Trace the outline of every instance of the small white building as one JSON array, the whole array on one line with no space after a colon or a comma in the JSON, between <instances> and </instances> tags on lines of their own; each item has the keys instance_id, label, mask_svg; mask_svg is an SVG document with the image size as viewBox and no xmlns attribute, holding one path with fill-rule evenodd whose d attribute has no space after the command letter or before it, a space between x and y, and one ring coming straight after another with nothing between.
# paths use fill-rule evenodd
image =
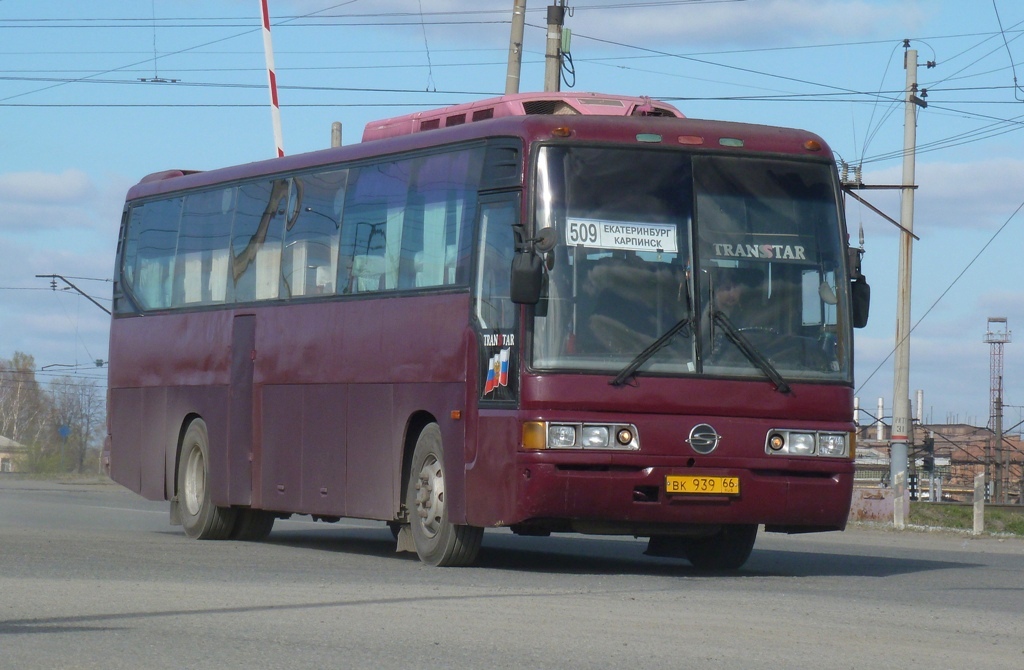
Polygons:
<instances>
[{"instance_id":1,"label":"small white building","mask_svg":"<svg viewBox=\"0 0 1024 670\"><path fill-rule=\"evenodd\" d=\"M14 472L18 471L18 460L27 453L27 447L4 436L0 436L0 473Z\"/></svg>"}]
</instances>

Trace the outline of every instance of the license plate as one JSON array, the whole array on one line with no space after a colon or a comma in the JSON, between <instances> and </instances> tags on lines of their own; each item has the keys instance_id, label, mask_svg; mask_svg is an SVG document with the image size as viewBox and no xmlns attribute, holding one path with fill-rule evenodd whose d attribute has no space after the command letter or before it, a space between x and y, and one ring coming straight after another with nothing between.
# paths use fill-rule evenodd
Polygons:
<instances>
[{"instance_id":1,"label":"license plate","mask_svg":"<svg viewBox=\"0 0 1024 670\"><path fill-rule=\"evenodd\" d=\"M666 490L667 494L722 495L734 496L740 494L740 484L739 477L713 476L685 475L687 476L667 475L666 480Z\"/></svg>"}]
</instances>

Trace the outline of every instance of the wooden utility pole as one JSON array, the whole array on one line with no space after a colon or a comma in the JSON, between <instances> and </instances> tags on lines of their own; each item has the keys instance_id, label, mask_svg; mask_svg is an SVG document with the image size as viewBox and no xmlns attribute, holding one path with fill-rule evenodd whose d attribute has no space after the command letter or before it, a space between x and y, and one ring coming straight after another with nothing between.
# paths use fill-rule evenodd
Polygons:
<instances>
[{"instance_id":1,"label":"wooden utility pole","mask_svg":"<svg viewBox=\"0 0 1024 670\"><path fill-rule=\"evenodd\" d=\"M505 95L514 94L520 92L520 83L525 20L526 0L514 0L512 23L510 38Z\"/></svg>"},{"instance_id":2,"label":"wooden utility pole","mask_svg":"<svg viewBox=\"0 0 1024 670\"><path fill-rule=\"evenodd\" d=\"M561 49L565 10L565 0L558 0L558 4L551 5L547 9L547 32L544 89L545 92L556 92L560 90L560 82L562 63L562 54Z\"/></svg>"}]
</instances>

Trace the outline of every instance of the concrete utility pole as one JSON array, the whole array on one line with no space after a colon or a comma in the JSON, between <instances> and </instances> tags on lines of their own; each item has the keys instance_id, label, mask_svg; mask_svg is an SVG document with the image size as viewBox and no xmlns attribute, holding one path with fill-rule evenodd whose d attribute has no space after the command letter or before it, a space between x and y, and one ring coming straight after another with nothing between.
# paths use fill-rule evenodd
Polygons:
<instances>
[{"instance_id":1,"label":"concrete utility pole","mask_svg":"<svg viewBox=\"0 0 1024 670\"><path fill-rule=\"evenodd\" d=\"M908 461L908 439L911 435L909 385L909 367L911 316L911 290L916 136L916 105L926 106L917 95L917 51L908 48L905 52L906 86L903 173L902 183L901 232L898 268L898 283L895 362L894 369L893 421L892 427L890 461L891 482L906 481ZM894 499L897 507L894 511L894 525L903 528L903 501L904 491L896 489Z\"/></svg>"},{"instance_id":2,"label":"concrete utility pole","mask_svg":"<svg viewBox=\"0 0 1024 670\"><path fill-rule=\"evenodd\" d=\"M526 0L514 0L512 23L510 38L505 95L514 94L520 92L520 84L526 5Z\"/></svg>"},{"instance_id":3,"label":"concrete utility pole","mask_svg":"<svg viewBox=\"0 0 1024 670\"><path fill-rule=\"evenodd\" d=\"M547 33L544 90L546 92L556 92L560 90L560 80L562 64L561 46L565 12L565 0L559 0L559 4L552 5L547 8Z\"/></svg>"}]
</instances>

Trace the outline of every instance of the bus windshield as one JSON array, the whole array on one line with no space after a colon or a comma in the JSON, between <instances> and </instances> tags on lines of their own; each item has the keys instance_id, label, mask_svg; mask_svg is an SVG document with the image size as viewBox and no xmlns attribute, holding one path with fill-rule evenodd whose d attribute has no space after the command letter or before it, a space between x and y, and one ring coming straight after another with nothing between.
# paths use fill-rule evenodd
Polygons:
<instances>
[{"instance_id":1,"label":"bus windshield","mask_svg":"<svg viewBox=\"0 0 1024 670\"><path fill-rule=\"evenodd\" d=\"M531 367L535 369L608 373L619 384L637 374L770 378L780 390L789 389L784 380L850 380L850 326L845 314L848 297L838 204L831 166L826 163L746 156L711 156L672 151L611 147L545 146L537 153L534 229L555 228L558 242L546 256L547 294L535 310Z\"/></svg>"}]
</instances>

